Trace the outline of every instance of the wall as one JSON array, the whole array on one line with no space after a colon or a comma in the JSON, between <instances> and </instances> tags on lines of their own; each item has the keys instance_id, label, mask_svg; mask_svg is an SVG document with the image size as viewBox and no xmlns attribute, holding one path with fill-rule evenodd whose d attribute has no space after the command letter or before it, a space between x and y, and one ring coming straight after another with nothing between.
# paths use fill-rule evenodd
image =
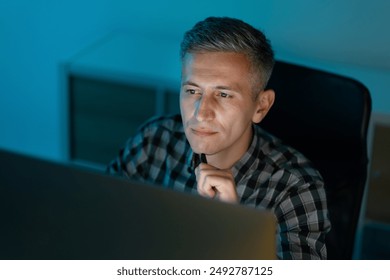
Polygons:
<instances>
[{"instance_id":1,"label":"wall","mask_svg":"<svg viewBox=\"0 0 390 280\"><path fill-rule=\"evenodd\" d=\"M101 36L112 28L112 11L108 1L95 1L92 9L92 2L83 4L77 3L80 1L47 1L43 0L33 1L0 1L0 136L0 147L19 151L51 158L58 158L60 138L59 115L61 106L59 98L58 74L57 70L59 61L65 59Z\"/></svg>"},{"instance_id":2,"label":"wall","mask_svg":"<svg viewBox=\"0 0 390 280\"><path fill-rule=\"evenodd\" d=\"M36 0L38 1L15 0L0 2L0 147L53 159L61 159L61 146L64 142L62 138L61 117L63 105L60 96L60 88L58 69L60 63L113 30L124 29L135 33L156 37L156 51L158 51L158 40L162 36L179 42L183 32L189 28L197 21L209 15L238 17L262 29L272 41L278 58L308 65L353 77L362 81L372 92L374 112L390 114L390 85L387 81L390 76L390 39L385 27L389 26L387 15L390 10L390 2L375 0L370 1L356 0L340 1L332 0L312 2L308 0L286 1L220 1L180 1L176 0L135 2L126 0L62 1Z\"/></svg>"}]
</instances>

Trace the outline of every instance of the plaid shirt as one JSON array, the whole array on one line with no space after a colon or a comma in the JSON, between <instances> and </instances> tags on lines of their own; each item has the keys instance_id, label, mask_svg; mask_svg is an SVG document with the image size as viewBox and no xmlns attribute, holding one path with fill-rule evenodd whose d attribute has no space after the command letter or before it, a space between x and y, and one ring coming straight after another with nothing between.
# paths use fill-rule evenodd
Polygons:
<instances>
[{"instance_id":1,"label":"plaid shirt","mask_svg":"<svg viewBox=\"0 0 390 280\"><path fill-rule=\"evenodd\" d=\"M326 197L322 179L320 175L305 157L293 149L282 144L281 141L267 133L258 126L254 125L254 134L252 142L248 150L232 168L238 195L242 204L261 209L272 209L278 221L277 246L277 256L281 259L326 259L327 255L325 243L325 234L330 230L326 201ZM123 175L144 182L162 185L180 191L197 193L197 184L195 175L191 164L193 153L185 135L180 114L175 116L155 118L146 123L133 138L129 139L117 158L112 161L106 170L111 174Z\"/></svg>"}]
</instances>

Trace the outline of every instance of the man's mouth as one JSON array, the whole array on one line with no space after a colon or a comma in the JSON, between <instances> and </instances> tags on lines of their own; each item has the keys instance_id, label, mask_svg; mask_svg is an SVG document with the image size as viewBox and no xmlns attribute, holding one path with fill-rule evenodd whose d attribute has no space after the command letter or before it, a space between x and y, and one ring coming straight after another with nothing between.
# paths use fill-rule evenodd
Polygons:
<instances>
[{"instance_id":1,"label":"man's mouth","mask_svg":"<svg viewBox=\"0 0 390 280\"><path fill-rule=\"evenodd\" d=\"M205 129L191 129L192 133L198 136L199 136L205 137L214 135L218 132L214 131Z\"/></svg>"}]
</instances>

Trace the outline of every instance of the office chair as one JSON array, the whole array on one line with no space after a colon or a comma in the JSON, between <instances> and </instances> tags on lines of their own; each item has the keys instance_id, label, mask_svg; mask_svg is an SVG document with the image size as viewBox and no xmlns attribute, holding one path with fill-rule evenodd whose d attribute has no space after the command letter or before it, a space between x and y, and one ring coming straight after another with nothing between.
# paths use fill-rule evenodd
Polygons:
<instances>
[{"instance_id":1,"label":"office chair","mask_svg":"<svg viewBox=\"0 0 390 280\"><path fill-rule=\"evenodd\" d=\"M324 179L332 228L327 237L326 241L328 253L328 259L352 259L355 238L363 195L366 183L368 165L367 146L367 133L371 109L371 100L369 90L358 81L338 75L280 61L277 61L267 88L275 89L276 97L274 105L267 116L259 125L302 153L313 162L314 166L319 170Z\"/></svg>"}]
</instances>

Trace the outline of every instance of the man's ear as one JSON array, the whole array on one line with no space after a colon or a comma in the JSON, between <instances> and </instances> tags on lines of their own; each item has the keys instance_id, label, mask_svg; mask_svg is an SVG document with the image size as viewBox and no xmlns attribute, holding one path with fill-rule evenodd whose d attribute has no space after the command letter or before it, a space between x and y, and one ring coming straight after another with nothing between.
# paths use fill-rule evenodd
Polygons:
<instances>
[{"instance_id":1,"label":"man's ear","mask_svg":"<svg viewBox=\"0 0 390 280\"><path fill-rule=\"evenodd\" d=\"M274 102L275 98L275 94L274 90L270 89L263 91L259 93L256 99L256 110L254 113L252 120L255 124L261 122L268 112L272 106Z\"/></svg>"}]
</instances>

